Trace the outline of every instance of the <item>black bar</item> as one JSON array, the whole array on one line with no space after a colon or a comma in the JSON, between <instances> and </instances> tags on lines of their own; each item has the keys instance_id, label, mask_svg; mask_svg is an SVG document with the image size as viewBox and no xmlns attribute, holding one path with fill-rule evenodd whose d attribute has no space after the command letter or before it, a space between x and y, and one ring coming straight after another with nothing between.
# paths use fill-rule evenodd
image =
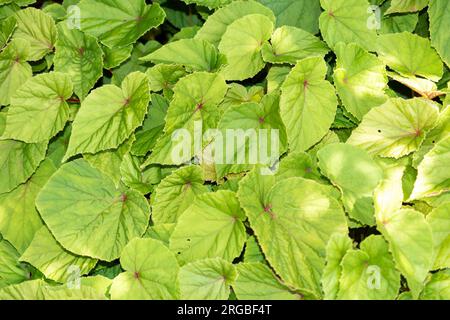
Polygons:
<instances>
[{"instance_id":1,"label":"black bar","mask_svg":"<svg viewBox=\"0 0 450 320\"><path fill-rule=\"evenodd\" d=\"M55 315L62 315L58 310L69 312L71 317L80 316L84 318L89 313L89 320L96 316L106 319L111 316L113 320L120 314L127 314L126 319L137 317L145 319L174 319L178 320L191 319L275 319L308 319L315 318L320 319L331 314L335 317L343 316L347 317L364 318L370 315L379 315L378 319L388 312L392 315L391 311L398 311L403 317L409 314L414 314L419 311L432 310L434 314L441 314L439 309L442 308L442 314L447 314L450 305L449 301L0 301L0 311L3 315L7 308L14 312L21 310L28 310L40 315L40 310L45 311L45 316L49 315L49 309Z\"/></svg>"}]
</instances>

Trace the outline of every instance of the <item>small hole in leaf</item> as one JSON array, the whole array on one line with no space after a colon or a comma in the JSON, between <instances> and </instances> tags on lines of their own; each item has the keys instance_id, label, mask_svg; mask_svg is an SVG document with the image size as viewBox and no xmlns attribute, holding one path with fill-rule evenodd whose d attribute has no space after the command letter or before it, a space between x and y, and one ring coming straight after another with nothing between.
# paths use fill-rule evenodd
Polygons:
<instances>
[{"instance_id":1,"label":"small hole in leaf","mask_svg":"<svg viewBox=\"0 0 450 320\"><path fill-rule=\"evenodd\" d=\"M177 252L178 255L182 254L180 253L182 252Z\"/></svg>"},{"instance_id":2,"label":"small hole in leaf","mask_svg":"<svg viewBox=\"0 0 450 320\"><path fill-rule=\"evenodd\" d=\"M378 133L381 133L383 131L379 130L378 129Z\"/></svg>"}]
</instances>

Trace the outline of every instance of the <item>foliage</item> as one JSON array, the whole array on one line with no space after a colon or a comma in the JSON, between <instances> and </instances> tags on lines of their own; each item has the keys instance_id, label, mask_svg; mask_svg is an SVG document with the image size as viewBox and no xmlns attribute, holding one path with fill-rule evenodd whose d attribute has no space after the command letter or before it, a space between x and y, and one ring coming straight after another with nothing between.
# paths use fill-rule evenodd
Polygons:
<instances>
[{"instance_id":1,"label":"foliage","mask_svg":"<svg viewBox=\"0 0 450 320\"><path fill-rule=\"evenodd\" d=\"M450 299L450 2L446 0L80 0L48 1L0 0L0 299L393 299ZM278 153L252 162L252 154L277 147ZM269 142L263 140L265 132L271 135ZM234 145L235 138L245 142Z\"/></svg>"}]
</instances>

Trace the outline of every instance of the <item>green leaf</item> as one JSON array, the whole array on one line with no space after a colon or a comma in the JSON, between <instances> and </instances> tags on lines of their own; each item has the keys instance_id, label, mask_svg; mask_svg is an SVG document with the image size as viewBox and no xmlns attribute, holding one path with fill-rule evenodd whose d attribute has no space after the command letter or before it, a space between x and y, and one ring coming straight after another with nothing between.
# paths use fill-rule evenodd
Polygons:
<instances>
[{"instance_id":1,"label":"green leaf","mask_svg":"<svg viewBox=\"0 0 450 320\"><path fill-rule=\"evenodd\" d=\"M324 80L327 70L326 62L320 57L313 57L300 60L288 75L281 89L280 113L286 127L290 149L292 151L305 151L317 143L325 136L334 120L337 106L337 100L334 88L328 81Z\"/></svg>"},{"instance_id":2,"label":"green leaf","mask_svg":"<svg viewBox=\"0 0 450 320\"><path fill-rule=\"evenodd\" d=\"M418 150L424 140L426 135L434 126L439 114L439 110L436 104L431 101L419 98L407 100L399 98L391 98L384 104L378 107L371 109L364 117L359 127L354 130L347 143L363 148L371 154L386 157L392 157L397 159Z\"/></svg>"},{"instance_id":3,"label":"green leaf","mask_svg":"<svg viewBox=\"0 0 450 320\"><path fill-rule=\"evenodd\" d=\"M320 30L324 39L331 48L335 48L336 44L340 42L349 43L353 42L367 50L372 51L376 42L377 35L375 28L371 27L371 18L372 11L367 0L320 0L321 5L324 10L319 19Z\"/></svg>"},{"instance_id":4,"label":"green leaf","mask_svg":"<svg viewBox=\"0 0 450 320\"><path fill-rule=\"evenodd\" d=\"M40 279L38 280L27 281L20 284L9 286L0 290L0 299L3 300L106 300L104 292L99 292L96 288L91 285L81 285L80 288L72 288L67 285L52 285Z\"/></svg>"},{"instance_id":5,"label":"green leaf","mask_svg":"<svg viewBox=\"0 0 450 320\"><path fill-rule=\"evenodd\" d=\"M130 154L126 154L121 162L120 171L121 178L124 184L133 189L140 192L141 194L145 195L153 191L155 185L156 185L162 180L161 168L157 166L152 166L145 169L141 168L144 159L133 156Z\"/></svg>"},{"instance_id":6,"label":"green leaf","mask_svg":"<svg viewBox=\"0 0 450 320\"><path fill-rule=\"evenodd\" d=\"M221 72L224 76L226 80L243 80L254 77L258 73L264 68L265 64L262 57L261 51L264 44L270 39L274 26L272 21L264 15L260 14L251 14L236 20L228 26L222 38L218 47L220 52L225 55L228 63Z\"/></svg>"},{"instance_id":7,"label":"green leaf","mask_svg":"<svg viewBox=\"0 0 450 320\"><path fill-rule=\"evenodd\" d=\"M17 28L13 35L13 39L22 39L28 42L30 49L28 57L28 61L35 61L39 60L49 53L53 51L57 35L57 33L54 21L52 17L42 11L35 8L26 8L16 13L15 15L17 22Z\"/></svg>"},{"instance_id":8,"label":"green leaf","mask_svg":"<svg viewBox=\"0 0 450 320\"><path fill-rule=\"evenodd\" d=\"M448 6L445 0L65 0L0 0L0 299L142 299L287 300L334 299L444 299L448 298L450 177L448 168L450 149L450 73Z\"/></svg>"},{"instance_id":9,"label":"green leaf","mask_svg":"<svg viewBox=\"0 0 450 320\"><path fill-rule=\"evenodd\" d=\"M133 239L124 249L120 258L121 265L125 271L114 279L110 291L112 300L170 300L178 298L179 294L179 288L177 279L179 268L175 257L164 244L159 241L152 239Z\"/></svg>"},{"instance_id":10,"label":"green leaf","mask_svg":"<svg viewBox=\"0 0 450 320\"><path fill-rule=\"evenodd\" d=\"M274 92L278 92L281 88L281 87L291 70L291 68L287 66L279 66L274 65L270 69L267 76L267 93L269 94Z\"/></svg>"},{"instance_id":11,"label":"green leaf","mask_svg":"<svg viewBox=\"0 0 450 320\"><path fill-rule=\"evenodd\" d=\"M202 170L197 166L189 166L178 169L170 175L162 180L155 190L153 197L152 208L152 221L156 224L175 223L183 212L190 206L197 196L208 191L207 187L203 185L204 181L202 175Z\"/></svg>"},{"instance_id":12,"label":"green leaf","mask_svg":"<svg viewBox=\"0 0 450 320\"><path fill-rule=\"evenodd\" d=\"M38 0L0 0L0 2L2 5L5 4L12 3L18 6L22 7L33 4Z\"/></svg>"},{"instance_id":13,"label":"green leaf","mask_svg":"<svg viewBox=\"0 0 450 320\"><path fill-rule=\"evenodd\" d=\"M372 158L363 150L351 145L341 143L328 145L320 149L317 155L319 162L319 166L323 174L329 178L333 184L337 186L341 191L342 195L342 201L350 217L364 224L371 225L375 224L373 204L373 194L375 189L383 176L383 171Z\"/></svg>"},{"instance_id":14,"label":"green leaf","mask_svg":"<svg viewBox=\"0 0 450 320\"><path fill-rule=\"evenodd\" d=\"M435 258L434 261L433 269L439 269L450 268L450 208L448 204L443 204L432 211L426 218L431 227L433 237Z\"/></svg>"},{"instance_id":15,"label":"green leaf","mask_svg":"<svg viewBox=\"0 0 450 320\"><path fill-rule=\"evenodd\" d=\"M262 49L262 53L264 61L278 64L287 63L295 65L297 61L312 56L325 56L329 51L328 47L321 40L309 33L301 29L287 26L282 26L274 31L271 38L271 44L265 44Z\"/></svg>"},{"instance_id":16,"label":"green leaf","mask_svg":"<svg viewBox=\"0 0 450 320\"><path fill-rule=\"evenodd\" d=\"M7 18L0 22L0 48L2 48L7 44L15 29L17 25L16 20L14 16L12 16Z\"/></svg>"},{"instance_id":17,"label":"green leaf","mask_svg":"<svg viewBox=\"0 0 450 320\"><path fill-rule=\"evenodd\" d=\"M424 98L428 99L433 100L440 95L445 93L439 90L438 89L436 83L430 80L422 78L414 77L404 77L393 72L389 72L388 74L390 78L404 85L419 94Z\"/></svg>"},{"instance_id":18,"label":"green leaf","mask_svg":"<svg viewBox=\"0 0 450 320\"><path fill-rule=\"evenodd\" d=\"M410 13L408 14L403 14L383 15L381 18L381 27L379 30L379 34L394 33L400 33L406 31L410 32L414 32L419 21L419 13ZM385 13L390 2L384 2L381 8L381 14Z\"/></svg>"},{"instance_id":19,"label":"green leaf","mask_svg":"<svg viewBox=\"0 0 450 320\"><path fill-rule=\"evenodd\" d=\"M265 263L265 259L260 247L257 241L255 236L249 236L246 242L244 256L243 261L246 263L258 262Z\"/></svg>"},{"instance_id":20,"label":"green leaf","mask_svg":"<svg viewBox=\"0 0 450 320\"><path fill-rule=\"evenodd\" d=\"M345 216L340 204L330 196L329 191L324 186L313 181L300 178L291 178L283 180L274 185L274 176L260 176L254 171L241 181L238 194L240 202L248 217L250 224L256 235L267 260L286 284L299 290L302 294L312 295L317 298L322 296L320 281L325 265L325 253L326 245L332 234L346 232L347 228ZM307 194L300 190L308 190Z\"/></svg>"},{"instance_id":21,"label":"green leaf","mask_svg":"<svg viewBox=\"0 0 450 320\"><path fill-rule=\"evenodd\" d=\"M55 167L58 168L62 165L62 160L66 152L70 137L71 131L71 124L68 124L64 130L49 142L47 153L47 158L52 161Z\"/></svg>"},{"instance_id":22,"label":"green leaf","mask_svg":"<svg viewBox=\"0 0 450 320\"><path fill-rule=\"evenodd\" d=\"M220 257L227 261L231 261L240 255L246 239L243 221L245 216L241 209L235 193L230 191L219 191L215 193L206 193L198 196L179 218L174 231L170 239L170 249L177 254L179 263L182 265L200 259Z\"/></svg>"},{"instance_id":23,"label":"green leaf","mask_svg":"<svg viewBox=\"0 0 450 320\"><path fill-rule=\"evenodd\" d=\"M210 128L215 128L218 122L220 115L218 106L223 99L228 88L224 79L221 75L202 72L197 72L183 78L178 82L174 88L174 96L169 106L166 117L166 122L163 135L159 138L154 148L152 153L145 163L145 165L154 164L172 165L174 164L179 165L188 161L197 153L201 151L203 133Z\"/></svg>"},{"instance_id":24,"label":"green leaf","mask_svg":"<svg viewBox=\"0 0 450 320\"><path fill-rule=\"evenodd\" d=\"M142 127L136 131L135 135L136 139L132 146L131 151L132 154L138 156L144 156L153 149L158 139L163 133L167 111L169 105L169 101L163 97L154 93L151 97L151 104L146 118L143 123Z\"/></svg>"},{"instance_id":25,"label":"green leaf","mask_svg":"<svg viewBox=\"0 0 450 320\"><path fill-rule=\"evenodd\" d=\"M150 99L148 80L144 73L136 72L128 75L123 82L121 88L111 85L105 85L95 90L83 101L75 119L67 152L65 156L65 160L79 153L94 153L105 150L116 148L129 138L133 131L141 125L147 112L147 109Z\"/></svg>"},{"instance_id":26,"label":"green leaf","mask_svg":"<svg viewBox=\"0 0 450 320\"><path fill-rule=\"evenodd\" d=\"M430 28L431 42L433 46L441 56L443 61L450 67L450 35L447 31L450 27L450 2L443 0L430 0L428 12L430 23Z\"/></svg>"},{"instance_id":27,"label":"green leaf","mask_svg":"<svg viewBox=\"0 0 450 320\"><path fill-rule=\"evenodd\" d=\"M380 59L389 67L404 76L421 76L436 82L442 78L443 72L443 64L435 50L432 48L429 40L408 32L380 35L377 42L377 46L376 50ZM411 59L411 56L423 58Z\"/></svg>"},{"instance_id":28,"label":"green leaf","mask_svg":"<svg viewBox=\"0 0 450 320\"><path fill-rule=\"evenodd\" d=\"M51 161L45 159L39 167L36 172L26 183L22 184L12 191L8 193L0 194L0 231L4 238L10 242L16 248L19 253L23 253L30 244L36 232L42 225L42 221L35 207L35 200L38 194L41 189L56 170Z\"/></svg>"},{"instance_id":29,"label":"green leaf","mask_svg":"<svg viewBox=\"0 0 450 320\"><path fill-rule=\"evenodd\" d=\"M408 177L409 172L407 168L408 161L407 157L401 160L383 159L378 158L377 162L383 170L383 178L375 189L374 196L374 205L376 217L382 217L385 213L397 211L401 209L404 198L404 193L403 188L407 186L402 180Z\"/></svg>"},{"instance_id":30,"label":"green leaf","mask_svg":"<svg viewBox=\"0 0 450 320\"><path fill-rule=\"evenodd\" d=\"M146 5L144 0L131 0L126 2L122 2L117 0L81 0L78 5L81 13L80 23L81 21L81 30L86 33L96 37L105 45L111 48L116 47L123 47L133 43L148 31L162 24L165 18L165 13L157 3L150 5Z\"/></svg>"},{"instance_id":31,"label":"green leaf","mask_svg":"<svg viewBox=\"0 0 450 320\"><path fill-rule=\"evenodd\" d=\"M277 27L281 27L285 25L297 27L314 34L319 31L318 19L321 12L319 0L257 0L272 10L276 16Z\"/></svg>"},{"instance_id":32,"label":"green leaf","mask_svg":"<svg viewBox=\"0 0 450 320\"><path fill-rule=\"evenodd\" d=\"M115 85L120 86L124 80L129 74L137 71L144 72L148 69L148 63L139 60L140 58L153 52L161 47L160 43L154 40L148 40L145 44L138 42L133 48L131 56L126 62L122 63L119 67L115 69L110 71L112 75L110 83Z\"/></svg>"},{"instance_id":33,"label":"green leaf","mask_svg":"<svg viewBox=\"0 0 450 320\"><path fill-rule=\"evenodd\" d=\"M302 296L285 286L276 276L269 267L261 263L256 262L252 263L239 263L237 266L238 276L235 282L232 286L235 293L239 300L300 300Z\"/></svg>"},{"instance_id":34,"label":"green leaf","mask_svg":"<svg viewBox=\"0 0 450 320\"><path fill-rule=\"evenodd\" d=\"M413 160L412 167L417 168L420 163L425 155L435 146L435 144L441 141L450 135L450 108L444 108L440 114L437 120L433 129L428 132L425 139L420 148L413 156Z\"/></svg>"},{"instance_id":35,"label":"green leaf","mask_svg":"<svg viewBox=\"0 0 450 320\"><path fill-rule=\"evenodd\" d=\"M387 87L388 81L385 66L376 56L369 53L357 45L352 43L347 45L343 43L339 43L336 47L335 51L337 56L337 61L336 68L334 72L334 82L338 93L347 111L348 111L359 120L373 108L383 104L388 98L384 91Z\"/></svg>"},{"instance_id":36,"label":"green leaf","mask_svg":"<svg viewBox=\"0 0 450 320\"><path fill-rule=\"evenodd\" d=\"M58 32L58 38L55 47L56 49L53 61L55 71L61 72L69 75L74 85L74 92L82 101L88 95L89 91L93 88L97 81L102 76L103 68L103 54L101 49L95 38L76 29L69 29L65 23L61 23L57 26Z\"/></svg>"},{"instance_id":37,"label":"green leaf","mask_svg":"<svg viewBox=\"0 0 450 320\"><path fill-rule=\"evenodd\" d=\"M162 91L167 98L171 98L173 94L172 90L177 81L186 75L186 71L183 67L179 65L165 64L158 64L153 67L148 69L145 74L149 77L151 91L156 92Z\"/></svg>"},{"instance_id":38,"label":"green leaf","mask_svg":"<svg viewBox=\"0 0 450 320\"><path fill-rule=\"evenodd\" d=\"M60 21L64 19L66 17L67 13L66 9L61 5L63 4L55 3L47 3L42 8L43 11L48 14L56 21ZM27 2L32 2L30 1L36 2L33 0L31 0Z\"/></svg>"},{"instance_id":39,"label":"green leaf","mask_svg":"<svg viewBox=\"0 0 450 320\"><path fill-rule=\"evenodd\" d=\"M448 163L450 156L450 136L447 136L446 138L437 143L431 151L427 153L418 168L418 173L412 194L411 194L410 199L421 199L421 198L437 196L449 191L450 191L450 176L445 164Z\"/></svg>"},{"instance_id":40,"label":"green leaf","mask_svg":"<svg viewBox=\"0 0 450 320\"><path fill-rule=\"evenodd\" d=\"M194 38L200 27L196 25L194 26L184 27L172 37L171 41L174 41L182 39L189 39Z\"/></svg>"},{"instance_id":41,"label":"green leaf","mask_svg":"<svg viewBox=\"0 0 450 320\"><path fill-rule=\"evenodd\" d=\"M17 90L11 99L11 105L8 110L5 131L3 134L3 138L20 140L29 143L35 143L48 141L59 132L63 129L66 123L69 119L69 107L66 101L72 94L72 84L71 79L68 75L55 72L38 75L30 79Z\"/></svg>"},{"instance_id":42,"label":"green leaf","mask_svg":"<svg viewBox=\"0 0 450 320\"><path fill-rule=\"evenodd\" d=\"M146 232L144 236L144 238L151 238L160 241L167 247L169 247L169 243L171 235L176 225L175 223L170 223L172 224L160 224L149 227Z\"/></svg>"},{"instance_id":43,"label":"green leaf","mask_svg":"<svg viewBox=\"0 0 450 320\"><path fill-rule=\"evenodd\" d=\"M222 141L217 137L218 141L214 142L215 150L214 158L217 162L215 166L218 180L231 173L240 173L251 169L256 165L265 165L271 167L278 159L280 155L286 151L287 145L287 140L285 128L280 116L279 109L279 97L276 95L268 95L263 98L260 104L254 103L245 103L228 108L223 114L218 127L221 133ZM247 143L245 136L252 140Z\"/></svg>"},{"instance_id":44,"label":"green leaf","mask_svg":"<svg viewBox=\"0 0 450 320\"><path fill-rule=\"evenodd\" d=\"M0 105L9 105L11 97L21 85L25 83L28 79L32 77L32 67L26 62L29 55L29 46L28 42L22 39L17 39L10 42L8 46L0 53Z\"/></svg>"},{"instance_id":45,"label":"green leaf","mask_svg":"<svg viewBox=\"0 0 450 320\"><path fill-rule=\"evenodd\" d=\"M96 265L97 260L85 257L77 256L62 248L55 239L47 228L44 226L36 232L32 241L20 258L21 261L24 261L29 263L38 269L49 279L59 282L66 282L66 281L74 278L74 276L81 276L87 274Z\"/></svg>"},{"instance_id":46,"label":"green leaf","mask_svg":"<svg viewBox=\"0 0 450 320\"><path fill-rule=\"evenodd\" d=\"M420 297L421 300L450 300L450 269L446 269L433 274L432 274L421 294Z\"/></svg>"},{"instance_id":47,"label":"green leaf","mask_svg":"<svg viewBox=\"0 0 450 320\"><path fill-rule=\"evenodd\" d=\"M276 173L277 182L278 181L292 177L302 177L307 179L318 180L318 182L321 178L317 165L310 155L304 152L291 152L285 157L280 161L279 167Z\"/></svg>"},{"instance_id":48,"label":"green leaf","mask_svg":"<svg viewBox=\"0 0 450 320\"><path fill-rule=\"evenodd\" d=\"M122 266L126 271L115 278L111 286L111 298L114 300L170 300L178 298L179 294L178 282L177 277L179 268L174 255L159 241L151 239L133 239L124 249L120 258L120 262Z\"/></svg>"},{"instance_id":49,"label":"green leaf","mask_svg":"<svg viewBox=\"0 0 450 320\"><path fill-rule=\"evenodd\" d=\"M201 25L202 21L200 17L202 12L198 15L194 13L192 9L189 11L189 7L178 4L174 5L169 4L164 1L160 1L164 5L163 8L166 14L166 20L176 28L178 29L189 28L193 28ZM176 33L170 40L172 41L176 37ZM201 9L206 10L206 7ZM205 14L209 14L206 11Z\"/></svg>"},{"instance_id":50,"label":"green leaf","mask_svg":"<svg viewBox=\"0 0 450 320\"><path fill-rule=\"evenodd\" d=\"M101 275L96 275L92 276L82 277L80 280L80 286L89 287L93 289L99 293L102 294L102 300L105 295L109 298L109 289L112 283L111 279Z\"/></svg>"},{"instance_id":51,"label":"green leaf","mask_svg":"<svg viewBox=\"0 0 450 320\"><path fill-rule=\"evenodd\" d=\"M99 276L104 277L102 278L107 278L108 280L113 279L122 272L122 270L119 262L115 261L116 262L105 262L99 261L96 266L91 272L91 273L94 277Z\"/></svg>"},{"instance_id":52,"label":"green leaf","mask_svg":"<svg viewBox=\"0 0 450 320\"><path fill-rule=\"evenodd\" d=\"M392 300L397 297L400 286L400 274L396 269L386 242L382 236L370 236L363 241L360 245L360 250L348 250L341 263L342 269L342 273L339 283L339 288L338 299L353 300Z\"/></svg>"},{"instance_id":53,"label":"green leaf","mask_svg":"<svg viewBox=\"0 0 450 320\"><path fill-rule=\"evenodd\" d=\"M133 45L127 45L129 46L115 48L111 48L104 46L100 47L103 52L103 60L104 68L109 70L119 66L129 58L130 58L131 54L133 50Z\"/></svg>"},{"instance_id":54,"label":"green leaf","mask_svg":"<svg viewBox=\"0 0 450 320\"><path fill-rule=\"evenodd\" d=\"M141 58L142 61L150 61L154 63L176 64L184 66L192 71L204 71L213 72L218 70L224 62L224 57L219 53L215 47L205 40L193 39L184 39L169 43L152 53ZM182 55L178 54L183 51Z\"/></svg>"},{"instance_id":55,"label":"green leaf","mask_svg":"<svg viewBox=\"0 0 450 320\"><path fill-rule=\"evenodd\" d=\"M260 14L264 15L274 23L276 19L272 11L268 8L253 0L246 1L233 1L228 5L215 11L214 13L210 15L202 27L196 35L196 39L206 40L217 47L219 44L229 25L230 25L235 21L245 16L253 14Z\"/></svg>"},{"instance_id":56,"label":"green leaf","mask_svg":"<svg viewBox=\"0 0 450 320\"><path fill-rule=\"evenodd\" d=\"M233 1L234 0L183 0L185 3L190 4L194 3L200 6L204 6L210 8L208 9L213 9L221 7Z\"/></svg>"},{"instance_id":57,"label":"green leaf","mask_svg":"<svg viewBox=\"0 0 450 320\"><path fill-rule=\"evenodd\" d=\"M4 140L0 139L0 175L2 178L0 181L0 194L11 191L19 185L25 182L30 178L44 158L47 148L47 142L42 143L30 144L14 140ZM4 112L0 112L0 119L5 116ZM3 130L0 130L0 136L1 134Z\"/></svg>"},{"instance_id":58,"label":"green leaf","mask_svg":"<svg viewBox=\"0 0 450 320\"><path fill-rule=\"evenodd\" d=\"M342 261L347 252L353 248L352 240L345 234L341 234L337 233L337 234L332 235L327 244L326 249L326 265L324 269L321 281L324 294L324 299L331 300L336 299L339 289L339 280L342 274Z\"/></svg>"},{"instance_id":59,"label":"green leaf","mask_svg":"<svg viewBox=\"0 0 450 320\"><path fill-rule=\"evenodd\" d=\"M427 205L432 207L434 208L446 203L450 202L450 193L447 193L449 192L441 194L441 195L429 198L424 198L423 200Z\"/></svg>"},{"instance_id":60,"label":"green leaf","mask_svg":"<svg viewBox=\"0 0 450 320\"><path fill-rule=\"evenodd\" d=\"M9 285L20 283L24 281L28 280L28 275L25 268L19 262L19 254L14 247L5 240L1 238L0 243L0 289Z\"/></svg>"},{"instance_id":61,"label":"green leaf","mask_svg":"<svg viewBox=\"0 0 450 320\"><path fill-rule=\"evenodd\" d=\"M340 138L336 132L332 131L328 131L325 136L321 139L319 143L309 150L308 153L309 154L314 158L317 156L317 152L323 147L329 144L332 144L341 142Z\"/></svg>"},{"instance_id":62,"label":"green leaf","mask_svg":"<svg viewBox=\"0 0 450 320\"><path fill-rule=\"evenodd\" d=\"M357 126L358 120L350 113L347 110L340 106L338 106L334 121L332 125L332 129L341 129L343 130L348 129L352 130L353 129Z\"/></svg>"},{"instance_id":63,"label":"green leaf","mask_svg":"<svg viewBox=\"0 0 450 320\"><path fill-rule=\"evenodd\" d=\"M239 105L245 103L252 102L256 102L256 103L260 102L263 97L265 93L263 87L258 86L246 87L240 84L236 83L232 83L229 85L229 89L221 105L221 108L228 109L229 107Z\"/></svg>"},{"instance_id":64,"label":"green leaf","mask_svg":"<svg viewBox=\"0 0 450 320\"><path fill-rule=\"evenodd\" d=\"M195 261L185 265L180 269L179 278L180 283L181 299L186 300L227 300L230 294L230 287L234 282L237 276L237 273L234 266L230 263L220 258L214 258Z\"/></svg>"},{"instance_id":65,"label":"green leaf","mask_svg":"<svg viewBox=\"0 0 450 320\"><path fill-rule=\"evenodd\" d=\"M107 150L99 152L95 154L84 154L83 157L92 167L97 169L106 175L110 177L117 187L118 186L122 178L120 170L124 157L128 154L135 139L134 136L132 136L128 139L116 149Z\"/></svg>"},{"instance_id":66,"label":"green leaf","mask_svg":"<svg viewBox=\"0 0 450 320\"><path fill-rule=\"evenodd\" d=\"M433 241L431 228L422 213L416 211L411 209L400 209L402 210L385 212L377 217L377 222L378 228L389 244L389 250L392 254L397 268L405 277L414 299L418 297L424 285L425 278L432 267L433 261Z\"/></svg>"},{"instance_id":67,"label":"green leaf","mask_svg":"<svg viewBox=\"0 0 450 320\"><path fill-rule=\"evenodd\" d=\"M386 14L398 13L413 12L419 11L426 7L428 4L429 0L391 0L391 4L389 8L386 12Z\"/></svg>"},{"instance_id":68,"label":"green leaf","mask_svg":"<svg viewBox=\"0 0 450 320\"><path fill-rule=\"evenodd\" d=\"M412 166L407 166L404 175L403 174L401 185L402 183L403 199L405 201L407 201L413 189L414 185L417 175L417 169Z\"/></svg>"},{"instance_id":69,"label":"green leaf","mask_svg":"<svg viewBox=\"0 0 450 320\"><path fill-rule=\"evenodd\" d=\"M36 201L36 205L44 221L58 242L66 249L76 254L96 258L107 261L111 261L118 258L123 248L132 238L142 236L147 228L150 210L147 200L142 195L135 191L122 188L117 188L109 178L90 166L85 160L80 159L64 165L54 174L40 193Z\"/></svg>"},{"instance_id":70,"label":"green leaf","mask_svg":"<svg viewBox=\"0 0 450 320\"><path fill-rule=\"evenodd\" d=\"M196 34L200 28L199 26L194 26L190 27L186 27L181 29L178 33L174 34L173 38L170 40L174 41L184 39L189 39L194 38Z\"/></svg>"}]
</instances>

